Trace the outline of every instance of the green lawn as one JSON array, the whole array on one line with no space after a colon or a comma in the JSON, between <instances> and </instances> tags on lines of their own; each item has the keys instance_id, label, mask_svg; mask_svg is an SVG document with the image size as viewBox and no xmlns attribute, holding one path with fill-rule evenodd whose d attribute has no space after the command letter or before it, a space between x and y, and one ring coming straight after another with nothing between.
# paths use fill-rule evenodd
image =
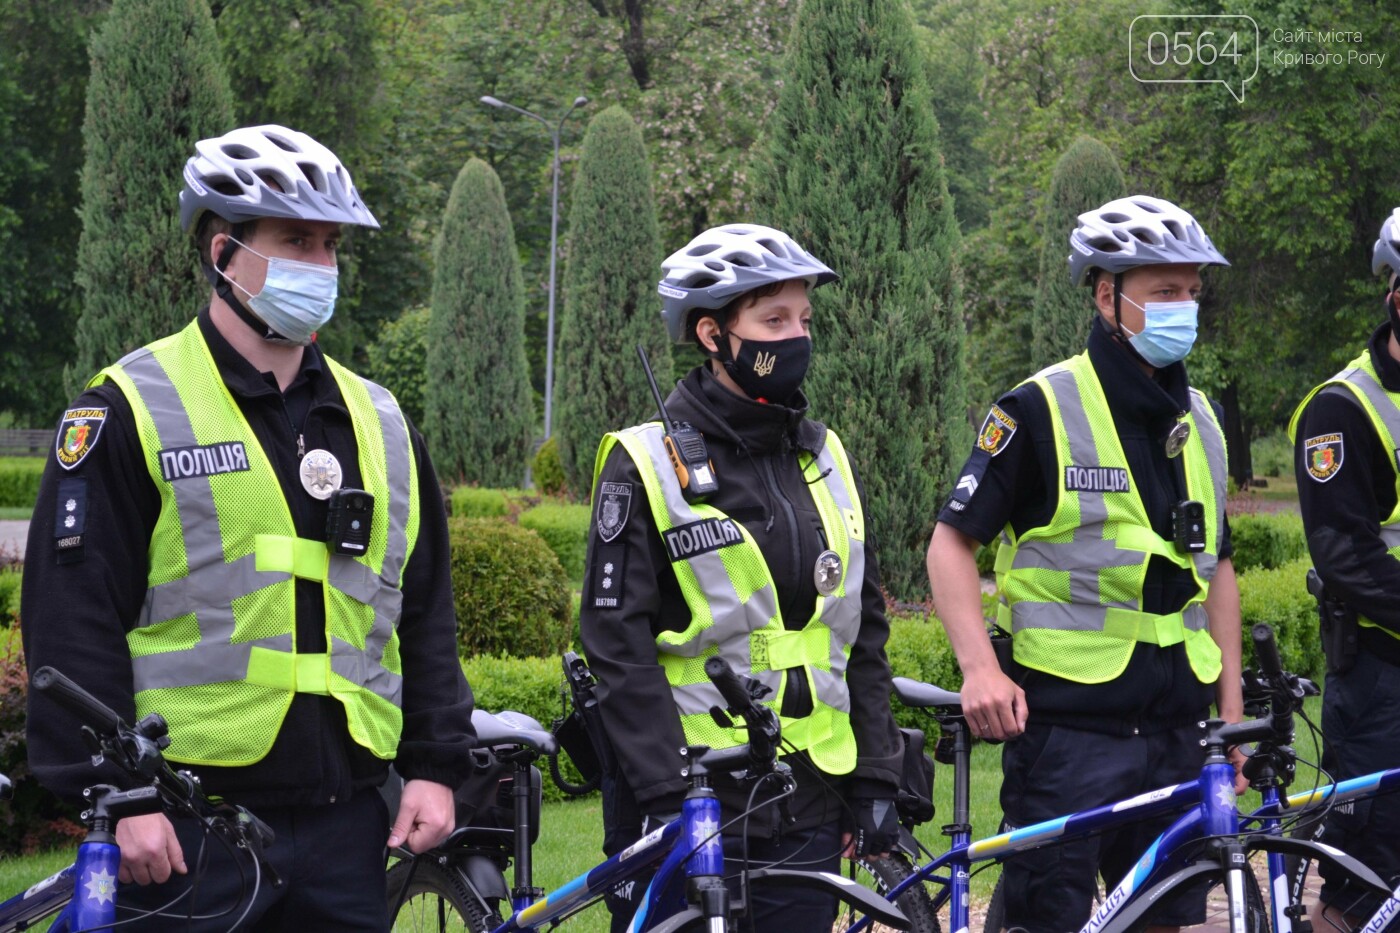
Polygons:
<instances>
[{"instance_id":1,"label":"green lawn","mask_svg":"<svg viewBox=\"0 0 1400 933\"><path fill-rule=\"evenodd\" d=\"M33 506L29 507L0 507L0 520L30 520L33 512Z\"/></svg>"}]
</instances>

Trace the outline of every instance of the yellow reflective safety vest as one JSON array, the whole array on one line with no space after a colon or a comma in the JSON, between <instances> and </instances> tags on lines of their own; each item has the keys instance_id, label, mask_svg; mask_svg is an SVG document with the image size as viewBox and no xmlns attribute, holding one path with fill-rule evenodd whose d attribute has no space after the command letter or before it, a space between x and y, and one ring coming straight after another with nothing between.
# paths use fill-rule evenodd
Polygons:
<instances>
[{"instance_id":1,"label":"yellow reflective safety vest","mask_svg":"<svg viewBox=\"0 0 1400 933\"><path fill-rule=\"evenodd\" d=\"M1205 396L1191 389L1190 438L1182 453L1189 497L1203 502L1206 520L1206 551L1184 555L1154 531L1133 479L1102 388L1087 352L1039 372L1029 380L1044 392L1053 424L1059 497L1049 523L1017 535L1008 524L996 562L999 595L998 622L1013 633L1013 653L1021 665L1081 683L1104 683L1124 672L1138 641L1164 646L1183 643L1194 674L1205 684L1218 679L1222 654L1210 635L1203 603L1216 570L1223 531L1226 493L1226 453L1223 433ZM1142 594L1148 563L1155 554L1193 573L1199 591L1182 610L1168 615L1142 611Z\"/></svg>"},{"instance_id":2,"label":"yellow reflective safety vest","mask_svg":"<svg viewBox=\"0 0 1400 933\"><path fill-rule=\"evenodd\" d=\"M299 538L273 467L221 377L197 323L134 352L95 376L91 386L110 380L120 388L132 407L148 470L162 500L150 546L148 587L139 618L128 635L138 716L157 711L169 721L171 742L165 756L177 762L217 766L251 765L268 754L296 692L330 695L344 704L351 736L379 758L393 758L400 736L402 682L396 628L402 604L401 573L413 549L419 526L417 470L406 422L390 392L325 359L354 424L362 484L374 497L370 544L362 556L332 554L326 542ZM297 578L321 583L325 595L328 653L296 651L295 590Z\"/></svg>"},{"instance_id":3,"label":"yellow reflective safety vest","mask_svg":"<svg viewBox=\"0 0 1400 933\"><path fill-rule=\"evenodd\" d=\"M639 469L656 528L663 540L692 619L684 631L664 631L657 637L658 661L665 671L688 744L724 749L748 742L745 729L720 727L709 714L710 707L726 705L703 671L706 659L719 654L738 672L755 678L772 689L763 703L780 711L790 669L801 668L813 700L813 712L800 718L781 717L782 736L828 774L847 774L855 768L858 747L850 723L850 696L845 680L847 661L861 622L861 593L865 571L863 513L846 453L835 433L828 430L823 450L817 455L802 451L797 461L809 485L830 547L839 562L840 579L829 596L818 595L812 616L800 630L786 630L781 619L776 588L764 556L746 528L709 504L686 502L664 445L662 426L654 422L605 435L595 462L594 491L609 452L619 443Z\"/></svg>"},{"instance_id":4,"label":"yellow reflective safety vest","mask_svg":"<svg viewBox=\"0 0 1400 933\"><path fill-rule=\"evenodd\" d=\"M1296 443L1296 432L1304 409L1319 392L1331 386L1337 386L1353 395L1370 420L1384 450L1400 451L1397 440L1400 436L1400 397L1387 391L1382 384L1367 350L1330 379L1312 390L1299 405L1293 414L1288 428L1290 441ZM1400 559L1400 498L1389 516L1380 517L1380 536L1391 557ZM1398 639L1400 635L1359 615L1357 621L1360 626L1375 629ZM1400 464L1392 457L1390 466L1400 471ZM1397 473L1397 493L1400 494L1400 472Z\"/></svg>"}]
</instances>

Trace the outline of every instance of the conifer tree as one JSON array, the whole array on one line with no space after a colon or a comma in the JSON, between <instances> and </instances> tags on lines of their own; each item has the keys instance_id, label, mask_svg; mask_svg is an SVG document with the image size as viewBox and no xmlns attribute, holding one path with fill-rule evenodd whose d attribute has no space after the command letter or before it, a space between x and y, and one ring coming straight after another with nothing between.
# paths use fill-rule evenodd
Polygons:
<instances>
[{"instance_id":1,"label":"conifer tree","mask_svg":"<svg viewBox=\"0 0 1400 933\"><path fill-rule=\"evenodd\" d=\"M519 486L523 479L535 422L524 340L525 307L519 256L501 181L488 164L473 158L462 167L452 189L435 248L435 266L427 341L427 377L424 431L440 476L491 487Z\"/></svg>"},{"instance_id":2,"label":"conifer tree","mask_svg":"<svg viewBox=\"0 0 1400 933\"><path fill-rule=\"evenodd\" d=\"M130 350L182 327L206 302L211 289L200 273L191 238L180 229L178 202L183 167L198 141L233 129L229 89L207 3L203 0L116 0L91 45L91 68L83 133L85 156L81 179L81 231L76 276L83 294L73 356L64 376L71 394L91 376Z\"/></svg>"},{"instance_id":3,"label":"conifer tree","mask_svg":"<svg viewBox=\"0 0 1400 933\"><path fill-rule=\"evenodd\" d=\"M940 151L937 125L909 11L904 0L806 0L799 11L785 64L782 93L769 127L770 148L757 167L754 193L767 208L752 219L781 228L843 276L838 283L813 292L814 360L805 386L814 414L842 436L863 480L868 507L865 523L877 542L885 584L894 595L917 599L928 592L924 555L938 509L952 486L952 473L969 451L971 438L965 402L964 328L959 309L959 279L955 265L959 236Z\"/></svg>"},{"instance_id":4,"label":"conifer tree","mask_svg":"<svg viewBox=\"0 0 1400 933\"><path fill-rule=\"evenodd\" d=\"M1080 136L1061 156L1054 169L1044 221L1044 237L1032 323L1032 362L1036 371L1083 351L1094 315L1088 289L1070 282L1067 262L1069 233L1076 227L1078 215L1127 194L1124 177L1116 159L1106 145L1088 136Z\"/></svg>"},{"instance_id":5,"label":"conifer tree","mask_svg":"<svg viewBox=\"0 0 1400 933\"><path fill-rule=\"evenodd\" d=\"M661 253L650 169L639 127L622 107L611 107L594 117L586 131L573 188L560 341L556 358L554 429L571 489L581 498L590 491L596 450L603 433L641 421L656 410L634 347L640 342L646 349L659 385L665 394L672 380L670 349L656 291Z\"/></svg>"}]
</instances>

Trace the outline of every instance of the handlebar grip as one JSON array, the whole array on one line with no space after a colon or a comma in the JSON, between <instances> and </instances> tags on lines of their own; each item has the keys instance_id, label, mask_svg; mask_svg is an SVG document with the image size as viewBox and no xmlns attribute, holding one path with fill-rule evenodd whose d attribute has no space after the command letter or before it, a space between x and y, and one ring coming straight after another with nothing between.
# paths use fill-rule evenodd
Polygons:
<instances>
[{"instance_id":1,"label":"handlebar grip","mask_svg":"<svg viewBox=\"0 0 1400 933\"><path fill-rule=\"evenodd\" d=\"M753 698L738 676L724 659L714 655L705 662L705 673L715 685L730 708L741 713L753 706Z\"/></svg>"},{"instance_id":2,"label":"handlebar grip","mask_svg":"<svg viewBox=\"0 0 1400 933\"><path fill-rule=\"evenodd\" d=\"M103 735L114 734L125 725L116 713L76 683L52 667L45 666L40 668L31 675L30 683L32 688L49 696L80 719L84 723Z\"/></svg>"},{"instance_id":3,"label":"handlebar grip","mask_svg":"<svg viewBox=\"0 0 1400 933\"><path fill-rule=\"evenodd\" d=\"M1282 674L1282 666L1272 628L1266 623L1257 623L1252 626L1251 634L1254 644L1256 658L1259 663L1260 670L1273 682Z\"/></svg>"}]
</instances>

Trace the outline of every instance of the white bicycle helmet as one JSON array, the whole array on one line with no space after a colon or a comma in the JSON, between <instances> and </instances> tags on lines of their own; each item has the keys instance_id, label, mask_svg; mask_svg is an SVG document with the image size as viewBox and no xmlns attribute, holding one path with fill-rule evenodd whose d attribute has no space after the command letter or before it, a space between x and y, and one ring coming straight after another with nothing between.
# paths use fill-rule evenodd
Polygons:
<instances>
[{"instance_id":1,"label":"white bicycle helmet","mask_svg":"<svg viewBox=\"0 0 1400 933\"><path fill-rule=\"evenodd\" d=\"M379 224L363 203L347 171L333 152L306 134L275 125L240 128L225 135L196 143L197 154L188 160L183 172L184 186L179 196L182 229L196 233L201 216L209 211L235 224L265 217L297 218L379 228Z\"/></svg>"},{"instance_id":2,"label":"white bicycle helmet","mask_svg":"<svg viewBox=\"0 0 1400 933\"><path fill-rule=\"evenodd\" d=\"M1400 207L1396 207L1382 224L1378 238L1373 248L1373 272L1385 275L1400 273Z\"/></svg>"},{"instance_id":3,"label":"white bicycle helmet","mask_svg":"<svg viewBox=\"0 0 1400 933\"><path fill-rule=\"evenodd\" d=\"M1168 201L1141 195L1134 195L1109 202L1097 209L1078 215L1079 224L1069 237L1071 249L1068 260L1072 282L1077 285L1090 285L1092 270L1099 269L1116 274L1138 266L1164 264L1229 265L1191 214Z\"/></svg>"},{"instance_id":4,"label":"white bicycle helmet","mask_svg":"<svg viewBox=\"0 0 1400 933\"><path fill-rule=\"evenodd\" d=\"M684 343L688 340L690 311L721 309L739 295L770 283L804 279L814 288L836 280L837 274L802 248L787 234L769 227L751 224L729 224L706 230L662 262L663 277L657 287L663 300L661 313L673 343Z\"/></svg>"}]
</instances>

